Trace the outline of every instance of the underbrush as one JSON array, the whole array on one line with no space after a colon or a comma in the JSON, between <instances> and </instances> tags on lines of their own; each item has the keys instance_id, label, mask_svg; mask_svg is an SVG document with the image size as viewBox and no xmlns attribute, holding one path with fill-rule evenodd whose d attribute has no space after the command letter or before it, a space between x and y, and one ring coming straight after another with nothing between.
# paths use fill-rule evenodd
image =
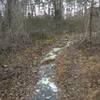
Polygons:
<instances>
[{"instance_id":1,"label":"underbrush","mask_svg":"<svg viewBox=\"0 0 100 100\"><path fill-rule=\"evenodd\" d=\"M10 56L14 55L25 50L26 49L30 47L35 47L33 48L37 47L46 46L52 44L52 42L54 42L56 38L56 36L54 35L49 35L49 36L45 34L46 35L41 36L43 35L35 37L31 37L27 38L29 37L24 37L24 39L19 37L15 38L16 39L6 40L1 40L0 45L0 63L3 63L6 59L7 58ZM35 35L37 35L36 33Z\"/></svg>"},{"instance_id":2,"label":"underbrush","mask_svg":"<svg viewBox=\"0 0 100 100\"><path fill-rule=\"evenodd\" d=\"M41 56L44 51L48 50L49 46L52 46L50 45L54 44L55 38L55 36L48 36L50 37L42 38L37 38L36 41L33 37L33 40L30 42L25 42L21 44L21 41L16 43L17 42L10 42L10 44L6 42L4 46L4 42L3 44L3 48L1 48L0 61L0 95L0 99L3 100L30 100L32 97L34 90L34 86L36 83L38 79L37 73L38 71L38 63Z\"/></svg>"},{"instance_id":3,"label":"underbrush","mask_svg":"<svg viewBox=\"0 0 100 100\"><path fill-rule=\"evenodd\" d=\"M98 52L100 49L100 47L98 46L92 47L91 49L89 48L85 48L83 49L81 45L81 48L74 48L72 47L65 49L58 59L57 66L57 82L59 86L60 88L61 86L62 93L63 93L60 100L79 100L77 99L84 100L99 100L100 98L100 52ZM96 51L94 51L94 48L98 48L98 50Z\"/></svg>"}]
</instances>

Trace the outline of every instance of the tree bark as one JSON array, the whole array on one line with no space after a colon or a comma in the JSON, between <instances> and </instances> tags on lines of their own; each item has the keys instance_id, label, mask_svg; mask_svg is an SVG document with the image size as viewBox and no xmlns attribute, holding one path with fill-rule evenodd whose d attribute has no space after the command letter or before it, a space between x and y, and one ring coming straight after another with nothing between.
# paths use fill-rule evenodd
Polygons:
<instances>
[{"instance_id":1,"label":"tree bark","mask_svg":"<svg viewBox=\"0 0 100 100\"><path fill-rule=\"evenodd\" d=\"M90 44L92 41L92 26L93 22L92 24L93 18L93 10L94 0L92 0L91 2L90 15L90 19L89 28L89 32Z\"/></svg>"},{"instance_id":2,"label":"tree bark","mask_svg":"<svg viewBox=\"0 0 100 100\"><path fill-rule=\"evenodd\" d=\"M11 24L12 16L12 0L7 0L7 17L8 27L11 28Z\"/></svg>"}]
</instances>

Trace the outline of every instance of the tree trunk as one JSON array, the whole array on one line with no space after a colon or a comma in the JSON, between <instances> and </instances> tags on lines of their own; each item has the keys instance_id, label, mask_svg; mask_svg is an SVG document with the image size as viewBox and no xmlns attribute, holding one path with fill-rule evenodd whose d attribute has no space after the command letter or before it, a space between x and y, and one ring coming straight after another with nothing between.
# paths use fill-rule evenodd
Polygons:
<instances>
[{"instance_id":1,"label":"tree trunk","mask_svg":"<svg viewBox=\"0 0 100 100\"><path fill-rule=\"evenodd\" d=\"M11 28L11 24L12 16L12 0L7 0L7 19L9 30Z\"/></svg>"},{"instance_id":2,"label":"tree trunk","mask_svg":"<svg viewBox=\"0 0 100 100\"><path fill-rule=\"evenodd\" d=\"M100 8L100 0L99 1L99 10Z\"/></svg>"},{"instance_id":3,"label":"tree trunk","mask_svg":"<svg viewBox=\"0 0 100 100\"><path fill-rule=\"evenodd\" d=\"M92 26L93 22L92 24L93 20L93 10L94 0L91 1L91 3L90 14L90 18L89 29L89 33L90 43L91 45L92 39Z\"/></svg>"}]
</instances>

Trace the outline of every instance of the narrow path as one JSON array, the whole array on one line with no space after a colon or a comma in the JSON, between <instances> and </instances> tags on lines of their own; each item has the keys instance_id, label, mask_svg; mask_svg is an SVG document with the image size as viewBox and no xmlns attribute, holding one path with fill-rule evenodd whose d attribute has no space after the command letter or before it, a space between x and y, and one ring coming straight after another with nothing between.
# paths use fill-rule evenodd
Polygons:
<instances>
[{"instance_id":1,"label":"narrow path","mask_svg":"<svg viewBox=\"0 0 100 100\"><path fill-rule=\"evenodd\" d=\"M34 95L32 100L58 100L59 98L60 93L61 95L61 91L60 89L56 84L54 77L55 77L55 67L57 67L55 61L57 57L58 57L62 50L63 49L70 46L70 45L73 43L69 41L68 43L67 39L65 42L64 40L64 46L62 47L53 48L51 51L44 56L43 57L41 61L40 62L39 71L38 76L39 74L39 81L37 83L35 87L35 90Z\"/></svg>"},{"instance_id":2,"label":"narrow path","mask_svg":"<svg viewBox=\"0 0 100 100\"><path fill-rule=\"evenodd\" d=\"M54 61L59 54L61 50L61 48L53 48L49 53L44 56L40 63L41 63L40 65L40 69L38 75L39 73L39 80L35 88L35 90L33 100L59 100L57 99L58 97L58 92L60 91L58 87L57 87L55 82L53 81L54 75L55 71L54 73L56 65Z\"/></svg>"}]
</instances>

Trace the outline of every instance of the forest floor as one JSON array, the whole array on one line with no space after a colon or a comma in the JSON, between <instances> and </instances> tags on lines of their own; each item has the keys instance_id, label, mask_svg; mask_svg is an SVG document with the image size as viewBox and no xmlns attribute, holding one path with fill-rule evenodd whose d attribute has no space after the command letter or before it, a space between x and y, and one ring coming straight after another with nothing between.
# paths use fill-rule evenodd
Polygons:
<instances>
[{"instance_id":1,"label":"forest floor","mask_svg":"<svg viewBox=\"0 0 100 100\"><path fill-rule=\"evenodd\" d=\"M60 54L56 59L55 78L57 85L60 88L61 92L61 98L60 96L59 100L100 100L100 51L100 47L97 46L93 48L91 48L91 50L87 48L83 48L77 43L63 49ZM8 57L6 61L1 65L0 70L0 100L31 100L32 93L33 93L34 89L34 87L38 81L39 77L38 75L39 67L37 67L39 63L42 56L44 55L53 48L58 47L62 47L66 45L66 42L73 40L68 38L65 34L64 36L59 36L55 39L51 39L44 41L42 41L42 44L36 47L32 47L28 48L21 52L14 55L15 56ZM48 99L51 100L55 100L53 99ZM36 100L34 99L32 99L32 100Z\"/></svg>"},{"instance_id":2,"label":"forest floor","mask_svg":"<svg viewBox=\"0 0 100 100\"><path fill-rule=\"evenodd\" d=\"M0 63L0 100L30 100L34 90L34 86L37 82L38 78L37 71L38 73L39 68L37 67L41 57L42 57L43 54L47 52L57 44L58 44L59 41L57 40L60 40L61 36L56 37L58 38L51 38L43 40L37 40L37 44L38 45L27 48L26 49L21 51L14 54L11 54L6 57L4 62Z\"/></svg>"},{"instance_id":3,"label":"forest floor","mask_svg":"<svg viewBox=\"0 0 100 100\"><path fill-rule=\"evenodd\" d=\"M81 44L81 46L79 45L76 46L74 45L64 49L59 57L58 56L57 62L56 77L58 85L61 89L62 90L62 94L60 100L100 100L100 45L96 45L90 48L86 47L86 45L85 44Z\"/></svg>"}]
</instances>

